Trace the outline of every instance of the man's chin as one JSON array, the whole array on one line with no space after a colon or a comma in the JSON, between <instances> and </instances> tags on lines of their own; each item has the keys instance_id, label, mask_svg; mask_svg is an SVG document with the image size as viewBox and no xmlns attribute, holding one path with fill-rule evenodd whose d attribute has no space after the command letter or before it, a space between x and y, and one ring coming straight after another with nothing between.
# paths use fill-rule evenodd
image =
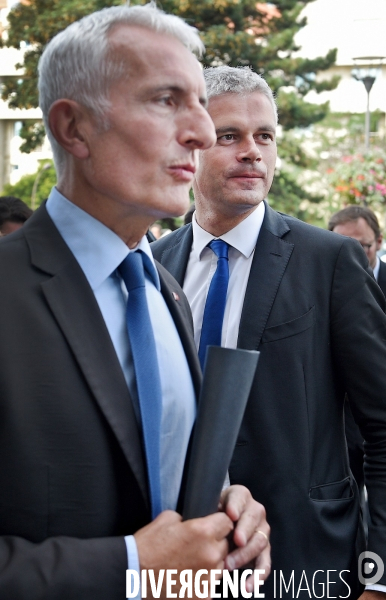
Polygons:
<instances>
[{"instance_id":1,"label":"man's chin","mask_svg":"<svg viewBox=\"0 0 386 600\"><path fill-rule=\"evenodd\" d=\"M257 206L264 200L266 196L260 192L259 193L248 191L244 191L237 194L233 195L228 198L228 204L239 207L241 209L255 208Z\"/></svg>"},{"instance_id":2,"label":"man's chin","mask_svg":"<svg viewBox=\"0 0 386 600\"><path fill-rule=\"evenodd\" d=\"M189 191L183 195L176 195L176 191L174 188L174 195L173 191L168 195L163 198L159 205L160 212L156 219L180 217L186 213L190 206L190 202ZM169 198L169 201L166 199Z\"/></svg>"}]
</instances>

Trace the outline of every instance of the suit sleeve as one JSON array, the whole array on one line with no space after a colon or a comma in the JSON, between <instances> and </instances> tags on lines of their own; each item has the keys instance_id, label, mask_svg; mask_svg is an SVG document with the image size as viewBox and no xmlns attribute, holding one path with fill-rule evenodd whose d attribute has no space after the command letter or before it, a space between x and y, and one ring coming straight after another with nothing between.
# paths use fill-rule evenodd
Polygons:
<instances>
[{"instance_id":1,"label":"suit sleeve","mask_svg":"<svg viewBox=\"0 0 386 600\"><path fill-rule=\"evenodd\" d=\"M40 544L34 544L18 537L9 536L0 538L0 599L5 600L120 600L126 597L125 590L125 574L127 567L127 556L124 539L120 537L93 539L78 539L66 537L49 538Z\"/></svg>"},{"instance_id":2,"label":"suit sleeve","mask_svg":"<svg viewBox=\"0 0 386 600\"><path fill-rule=\"evenodd\" d=\"M336 264L331 300L331 328L332 350L344 387L348 394L352 411L365 441L365 482L368 494L370 517L368 540L368 550L377 553L386 564L386 333L385 298L368 269L365 256L356 243L348 239L343 242ZM378 583L386 585L386 573Z\"/></svg>"}]
</instances>

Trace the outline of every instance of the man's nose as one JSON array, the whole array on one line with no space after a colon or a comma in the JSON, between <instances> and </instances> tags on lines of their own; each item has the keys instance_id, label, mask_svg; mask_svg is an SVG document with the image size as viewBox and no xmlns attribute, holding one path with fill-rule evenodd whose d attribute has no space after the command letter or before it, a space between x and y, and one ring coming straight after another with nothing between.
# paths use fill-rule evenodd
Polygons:
<instances>
[{"instance_id":1,"label":"man's nose","mask_svg":"<svg viewBox=\"0 0 386 600\"><path fill-rule=\"evenodd\" d=\"M253 162L257 161L257 162L261 161L262 157L260 149L253 136L252 136L242 141L237 158L241 162Z\"/></svg>"},{"instance_id":2,"label":"man's nose","mask_svg":"<svg viewBox=\"0 0 386 600\"><path fill-rule=\"evenodd\" d=\"M193 150L197 149L204 150L213 146L216 141L216 136L214 124L206 109L200 104L193 110L191 109L188 116L182 117L182 125L179 137L179 143L188 147Z\"/></svg>"}]
</instances>

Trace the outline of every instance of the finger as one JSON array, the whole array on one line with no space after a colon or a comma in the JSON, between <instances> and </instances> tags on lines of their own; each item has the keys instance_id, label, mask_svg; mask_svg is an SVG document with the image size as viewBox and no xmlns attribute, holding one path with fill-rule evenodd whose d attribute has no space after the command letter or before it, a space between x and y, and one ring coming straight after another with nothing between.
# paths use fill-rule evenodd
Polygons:
<instances>
[{"instance_id":1,"label":"finger","mask_svg":"<svg viewBox=\"0 0 386 600\"><path fill-rule=\"evenodd\" d=\"M225 568L225 561L229 551L229 546L228 541L225 539L220 542L218 542L219 546L218 548L220 556L220 560L218 561L218 565L222 565L220 566L215 567L222 570Z\"/></svg>"},{"instance_id":2,"label":"finger","mask_svg":"<svg viewBox=\"0 0 386 600\"><path fill-rule=\"evenodd\" d=\"M259 573L259 580L264 581L267 579L271 571L271 548L270 544L267 544L266 548L262 551L260 555L256 560L254 568L255 570L264 571L263 573ZM252 574L246 581L246 590L251 593L254 589L254 578Z\"/></svg>"},{"instance_id":3,"label":"finger","mask_svg":"<svg viewBox=\"0 0 386 600\"><path fill-rule=\"evenodd\" d=\"M166 525L167 524L174 524L182 521L182 516L178 513L174 511L170 510L166 510L162 512L153 520L153 524L154 523L158 522Z\"/></svg>"},{"instance_id":4,"label":"finger","mask_svg":"<svg viewBox=\"0 0 386 600\"><path fill-rule=\"evenodd\" d=\"M228 555L226 559L226 567L230 570L240 568L252 561L255 561L269 545L269 526L265 521L261 530L255 530L253 535L249 539L246 545L237 548Z\"/></svg>"},{"instance_id":5,"label":"finger","mask_svg":"<svg viewBox=\"0 0 386 600\"><path fill-rule=\"evenodd\" d=\"M234 521L238 521L246 506L249 501L253 499L248 489L243 486L237 485L232 485L222 492L221 501L222 510Z\"/></svg>"},{"instance_id":6,"label":"finger","mask_svg":"<svg viewBox=\"0 0 386 600\"><path fill-rule=\"evenodd\" d=\"M234 525L231 519L223 512L219 512L200 519L195 519L197 525L204 528L204 535L209 538L213 538L218 541L224 540L234 528Z\"/></svg>"},{"instance_id":7,"label":"finger","mask_svg":"<svg viewBox=\"0 0 386 600\"><path fill-rule=\"evenodd\" d=\"M235 545L241 547L245 546L254 535L260 530L260 535L269 537L269 527L266 521L266 515L264 507L251 498L247 503L237 523L233 538Z\"/></svg>"},{"instance_id":8,"label":"finger","mask_svg":"<svg viewBox=\"0 0 386 600\"><path fill-rule=\"evenodd\" d=\"M271 545L269 543L266 547L257 558L255 562L255 569L260 569L265 571L264 575L259 576L263 580L267 579L271 571Z\"/></svg>"}]
</instances>

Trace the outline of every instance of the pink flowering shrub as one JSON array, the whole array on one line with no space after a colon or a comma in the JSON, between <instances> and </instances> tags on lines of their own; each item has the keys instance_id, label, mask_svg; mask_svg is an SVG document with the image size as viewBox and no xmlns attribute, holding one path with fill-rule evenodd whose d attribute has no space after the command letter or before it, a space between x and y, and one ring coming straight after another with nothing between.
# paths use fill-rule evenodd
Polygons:
<instances>
[{"instance_id":1,"label":"pink flowering shrub","mask_svg":"<svg viewBox=\"0 0 386 600\"><path fill-rule=\"evenodd\" d=\"M327 178L335 194L338 194L340 199L347 204L359 204L386 203L386 152L378 147L366 153L346 156L332 168L327 171Z\"/></svg>"}]
</instances>

